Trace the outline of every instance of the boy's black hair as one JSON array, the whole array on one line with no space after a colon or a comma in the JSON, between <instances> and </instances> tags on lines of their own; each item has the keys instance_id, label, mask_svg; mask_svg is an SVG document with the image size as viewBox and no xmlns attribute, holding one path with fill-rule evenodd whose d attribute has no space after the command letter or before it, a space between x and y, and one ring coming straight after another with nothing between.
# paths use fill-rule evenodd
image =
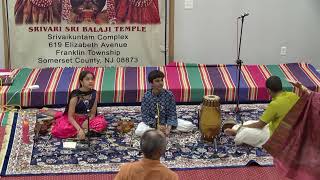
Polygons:
<instances>
[{"instance_id":1,"label":"boy's black hair","mask_svg":"<svg viewBox=\"0 0 320 180\"><path fill-rule=\"evenodd\" d=\"M164 73L158 70L154 70L150 72L148 76L148 79L149 83L153 83L153 80L159 78L164 78Z\"/></svg>"}]
</instances>

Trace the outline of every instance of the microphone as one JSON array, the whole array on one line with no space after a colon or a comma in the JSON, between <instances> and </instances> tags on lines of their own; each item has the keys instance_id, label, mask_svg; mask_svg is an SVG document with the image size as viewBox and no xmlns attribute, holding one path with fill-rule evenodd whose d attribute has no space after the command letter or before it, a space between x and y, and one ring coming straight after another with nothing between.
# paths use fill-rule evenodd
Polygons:
<instances>
[{"instance_id":1,"label":"microphone","mask_svg":"<svg viewBox=\"0 0 320 180\"><path fill-rule=\"evenodd\" d=\"M239 19L243 18L250 15L248 14L250 13L244 13L244 14L238 17L237 19Z\"/></svg>"},{"instance_id":2,"label":"microphone","mask_svg":"<svg viewBox=\"0 0 320 180\"><path fill-rule=\"evenodd\" d=\"M89 105L89 100L85 100L83 101L85 106L86 106L86 109L88 113L90 112Z\"/></svg>"}]
</instances>

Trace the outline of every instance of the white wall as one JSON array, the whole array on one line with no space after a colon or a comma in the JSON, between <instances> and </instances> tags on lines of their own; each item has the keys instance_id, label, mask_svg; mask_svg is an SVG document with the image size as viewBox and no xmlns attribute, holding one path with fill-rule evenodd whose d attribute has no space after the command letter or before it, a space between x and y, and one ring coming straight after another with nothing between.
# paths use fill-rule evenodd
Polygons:
<instances>
[{"instance_id":1,"label":"white wall","mask_svg":"<svg viewBox=\"0 0 320 180\"><path fill-rule=\"evenodd\" d=\"M2 17L3 12L2 11L3 1L1 0L0 5L0 68L4 68L5 64L4 57L4 47L3 32L3 15Z\"/></svg>"},{"instance_id":2,"label":"white wall","mask_svg":"<svg viewBox=\"0 0 320 180\"><path fill-rule=\"evenodd\" d=\"M242 51L241 57L246 64L273 64L289 62L295 62L298 58L310 59L310 62L320 68L320 0L194 0L194 9L190 10L184 10L184 0L175 0L175 59L182 59L187 62L214 64L219 63L233 63L236 58L236 23L235 18L245 11L250 13L245 22ZM0 67L4 67L2 12L2 3L0 3ZM287 46L287 56L280 56L280 46Z\"/></svg>"},{"instance_id":3,"label":"white wall","mask_svg":"<svg viewBox=\"0 0 320 180\"><path fill-rule=\"evenodd\" d=\"M175 59L182 59L187 62L214 64L219 63L233 63L236 58L236 17L243 12L249 12L250 14L246 19L244 28L243 43L241 57L246 64L273 64L291 62L295 62L299 59L309 59L311 63L320 68L320 1L318 0L194 0L194 8L191 10L184 10L184 0L175 0ZM287 56L280 56L280 46L287 46Z\"/></svg>"}]
</instances>

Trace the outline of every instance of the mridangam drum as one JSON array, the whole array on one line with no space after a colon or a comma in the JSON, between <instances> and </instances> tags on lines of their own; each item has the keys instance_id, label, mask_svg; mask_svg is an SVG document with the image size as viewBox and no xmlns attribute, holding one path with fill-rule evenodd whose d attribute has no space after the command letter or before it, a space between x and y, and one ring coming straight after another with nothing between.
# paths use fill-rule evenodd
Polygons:
<instances>
[{"instance_id":1,"label":"mridangam drum","mask_svg":"<svg viewBox=\"0 0 320 180\"><path fill-rule=\"evenodd\" d=\"M213 142L215 136L219 134L221 125L221 123L220 102L219 104L220 99L218 96L212 95L207 95L209 96L204 96L203 101L203 103L200 110L200 119L199 124L201 135L202 133L202 138L206 141Z\"/></svg>"}]
</instances>

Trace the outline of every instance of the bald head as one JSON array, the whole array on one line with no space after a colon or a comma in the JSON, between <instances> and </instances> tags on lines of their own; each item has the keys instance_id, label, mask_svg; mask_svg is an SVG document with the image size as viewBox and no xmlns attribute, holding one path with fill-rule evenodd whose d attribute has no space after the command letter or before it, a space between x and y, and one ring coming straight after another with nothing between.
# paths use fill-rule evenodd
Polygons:
<instances>
[{"instance_id":1,"label":"bald head","mask_svg":"<svg viewBox=\"0 0 320 180\"><path fill-rule=\"evenodd\" d=\"M164 153L166 149L166 138L164 134L160 131L156 130L148 130L143 134L141 138L140 145L142 151L145 157L149 159L159 159L162 154L164 154Z\"/></svg>"}]
</instances>

